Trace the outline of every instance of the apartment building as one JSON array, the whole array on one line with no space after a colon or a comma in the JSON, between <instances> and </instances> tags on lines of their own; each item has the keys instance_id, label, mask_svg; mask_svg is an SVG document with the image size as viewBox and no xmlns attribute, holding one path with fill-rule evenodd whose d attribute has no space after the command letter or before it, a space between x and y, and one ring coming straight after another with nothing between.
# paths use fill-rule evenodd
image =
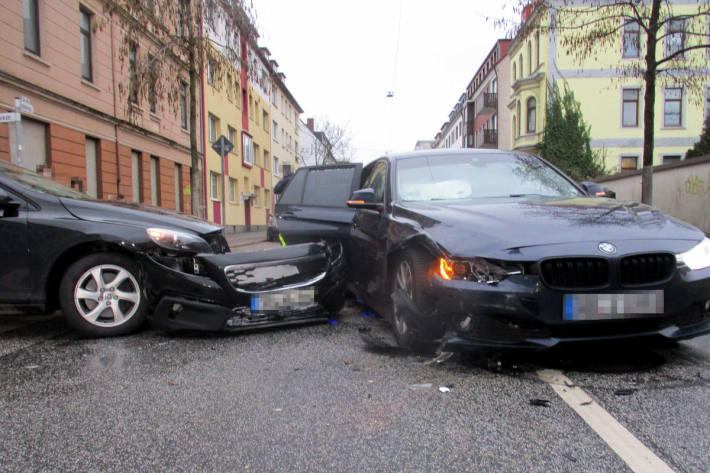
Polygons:
<instances>
[{"instance_id":1,"label":"apartment building","mask_svg":"<svg viewBox=\"0 0 710 473\"><path fill-rule=\"evenodd\" d=\"M127 85L133 58L147 54L157 46L147 36L138 38L126 65L120 61L121 33L117 20L104 14L100 0L18 0L0 3L0 15L3 19L3 32L0 36L0 112L13 111L15 97L23 97L32 105L33 113L23 112L21 124L22 165L97 198L137 202L190 213L190 163L187 86L183 78L174 78L184 86L177 108L159 100L151 101L121 93L121 84ZM0 159L18 162L15 124L2 123L0 127Z\"/></svg>"},{"instance_id":2,"label":"apartment building","mask_svg":"<svg viewBox=\"0 0 710 473\"><path fill-rule=\"evenodd\" d=\"M271 108L272 112L271 121L271 142L273 166L272 167L273 177L276 182L284 176L292 173L303 163L299 161L300 139L300 114L304 112L285 84L286 75L278 70L278 64L273 58L268 61L272 70L271 82ZM263 49L268 58L268 50Z\"/></svg>"},{"instance_id":3,"label":"apartment building","mask_svg":"<svg viewBox=\"0 0 710 473\"><path fill-rule=\"evenodd\" d=\"M607 169L611 171L633 170L642 167L644 83L640 78L624 77L622 68L642 64L646 51L645 39L636 23L625 24L620 16L618 33L608 46L581 66L562 44L562 33L543 33L532 29L517 36L509 46L511 86L510 95L506 102L510 113L511 147L518 150L535 151L543 136L546 104L550 85L556 82L561 89L567 85L580 103L585 121L591 126L591 145L596 150L604 150ZM701 105L693 100L687 88L662 84L660 75L656 86L654 164L661 164L680 160L701 134L704 119L710 109L710 54L705 50L687 51L685 59L699 58L707 77L704 88L705 99ZM693 13L698 11L696 2L671 0L667 5L675 15L689 15L683 20L668 22L660 33L665 39L658 44L659 56L671 48L680 48L706 34L710 34L710 24L706 19L700 35L686 31ZM555 12L528 8L524 11L523 22L550 22ZM566 4L559 0L560 7Z\"/></svg>"},{"instance_id":4,"label":"apartment building","mask_svg":"<svg viewBox=\"0 0 710 473\"><path fill-rule=\"evenodd\" d=\"M500 102L507 99L510 84L508 47L511 40L502 39L497 41L469 83L466 89L466 106L464 114L465 126L465 147L476 148L510 149L509 128L509 111L505 102ZM507 92L499 94L499 90Z\"/></svg>"},{"instance_id":5,"label":"apartment building","mask_svg":"<svg viewBox=\"0 0 710 473\"><path fill-rule=\"evenodd\" d=\"M463 93L449 114L449 120L443 124L439 132L435 138L435 148L450 148L457 149L465 147L465 137L464 114L466 102L466 93Z\"/></svg>"},{"instance_id":6,"label":"apartment building","mask_svg":"<svg viewBox=\"0 0 710 473\"><path fill-rule=\"evenodd\" d=\"M306 122L299 120L299 134L300 138L299 157L299 162L306 166L336 164L337 162L331 151L331 145L324 132L315 129L315 120L309 117Z\"/></svg>"}]
</instances>

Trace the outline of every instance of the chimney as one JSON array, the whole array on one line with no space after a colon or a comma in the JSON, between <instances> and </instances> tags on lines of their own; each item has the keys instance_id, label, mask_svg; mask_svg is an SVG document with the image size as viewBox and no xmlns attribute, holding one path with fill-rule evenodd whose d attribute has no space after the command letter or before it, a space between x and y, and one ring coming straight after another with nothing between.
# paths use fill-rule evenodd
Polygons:
<instances>
[{"instance_id":1,"label":"chimney","mask_svg":"<svg viewBox=\"0 0 710 473\"><path fill-rule=\"evenodd\" d=\"M308 118L307 121L307 126L312 132L316 131L314 129L314 119L312 118Z\"/></svg>"}]
</instances>

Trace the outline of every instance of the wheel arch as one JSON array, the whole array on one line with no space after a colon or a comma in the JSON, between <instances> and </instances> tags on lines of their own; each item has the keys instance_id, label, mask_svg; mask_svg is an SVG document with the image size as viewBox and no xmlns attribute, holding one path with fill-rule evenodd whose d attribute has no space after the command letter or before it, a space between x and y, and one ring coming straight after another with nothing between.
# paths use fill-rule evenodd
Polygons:
<instances>
[{"instance_id":1,"label":"wheel arch","mask_svg":"<svg viewBox=\"0 0 710 473\"><path fill-rule=\"evenodd\" d=\"M433 258L437 258L443 253L439 245L429 238L427 235L419 233L411 236L403 240L392 246L387 258L387 272L388 280L391 280L393 273L395 262L408 251L415 250L426 252Z\"/></svg>"},{"instance_id":2,"label":"wheel arch","mask_svg":"<svg viewBox=\"0 0 710 473\"><path fill-rule=\"evenodd\" d=\"M49 272L45 284L46 308L49 312L59 308L59 286L63 276L71 264L84 256L94 253L103 252L111 252L121 254L127 256L133 255L120 244L103 241L91 241L89 242L83 242L67 249L55 260Z\"/></svg>"}]
</instances>

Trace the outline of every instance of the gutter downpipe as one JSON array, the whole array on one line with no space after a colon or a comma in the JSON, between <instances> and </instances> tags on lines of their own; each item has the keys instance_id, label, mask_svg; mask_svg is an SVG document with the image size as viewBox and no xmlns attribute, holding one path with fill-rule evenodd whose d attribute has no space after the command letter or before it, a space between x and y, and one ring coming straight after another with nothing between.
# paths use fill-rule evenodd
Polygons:
<instances>
[{"instance_id":1,"label":"gutter downpipe","mask_svg":"<svg viewBox=\"0 0 710 473\"><path fill-rule=\"evenodd\" d=\"M204 60L205 60L203 43L204 39L203 16L203 0L200 0L198 10L200 26L199 29L201 41L200 44L200 55L202 67L200 67L200 77L201 89L200 93L202 105L201 136L203 156L202 159L203 186L204 220L208 222L207 193L207 185L206 148L205 130L206 126L205 118L206 116L205 91Z\"/></svg>"}]
</instances>

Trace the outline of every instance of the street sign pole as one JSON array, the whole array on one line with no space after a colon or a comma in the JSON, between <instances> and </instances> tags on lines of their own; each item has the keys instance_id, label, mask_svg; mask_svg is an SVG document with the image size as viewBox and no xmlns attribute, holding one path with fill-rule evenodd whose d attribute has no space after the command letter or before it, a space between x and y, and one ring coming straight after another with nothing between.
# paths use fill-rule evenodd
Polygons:
<instances>
[{"instance_id":1,"label":"street sign pole","mask_svg":"<svg viewBox=\"0 0 710 473\"><path fill-rule=\"evenodd\" d=\"M22 166L22 142L21 121L21 117L15 124L16 140L16 163L18 166ZM21 113L22 107L22 103L20 98L16 97L15 100L15 113Z\"/></svg>"},{"instance_id":2,"label":"street sign pole","mask_svg":"<svg viewBox=\"0 0 710 473\"><path fill-rule=\"evenodd\" d=\"M225 157L233 150L233 145L223 134L213 143L212 147L219 155L221 159L221 174L222 178L221 189L221 219L222 225L225 225L226 214L225 205L226 207L225 186Z\"/></svg>"}]
</instances>

